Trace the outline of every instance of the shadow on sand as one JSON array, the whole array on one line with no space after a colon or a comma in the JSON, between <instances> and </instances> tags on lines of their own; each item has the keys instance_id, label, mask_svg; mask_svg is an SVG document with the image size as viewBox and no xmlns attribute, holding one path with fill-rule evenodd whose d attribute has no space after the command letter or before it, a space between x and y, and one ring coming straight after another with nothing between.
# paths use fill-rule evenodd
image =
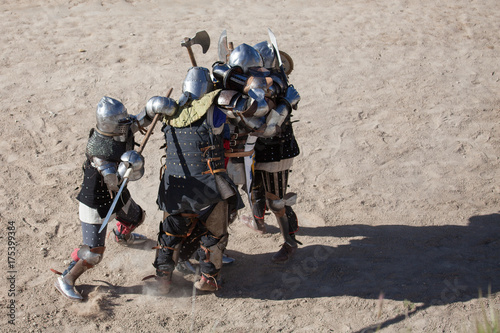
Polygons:
<instances>
[{"instance_id":1,"label":"shadow on sand","mask_svg":"<svg viewBox=\"0 0 500 333\"><path fill-rule=\"evenodd\" d=\"M398 225L369 226L365 225L348 225L312 228L302 227L299 235L317 237L319 245L301 246L294 257L285 265L277 265L270 262L271 253L250 255L235 251L228 251L228 255L236 259L235 263L224 268L224 284L222 289L215 293L222 298L249 298L267 300L282 300L342 296L350 296L376 300L382 292L385 299L422 303L406 315L399 315L375 326L366 327L358 332L370 332L399 322L421 310L433 305L444 305L478 298L480 289L485 294L489 287L494 294L500 290L500 214L470 217L468 226L449 225L417 227ZM112 298L130 294L145 294L146 283L126 287L113 285L106 281L95 281L102 283L98 288ZM176 287L171 290L168 297L185 297L192 292L192 284L178 272L174 276ZM349 238L349 244L333 247L320 244L323 237ZM96 286L82 285L78 287L86 299ZM273 233L279 232L272 227L267 230Z\"/></svg>"},{"instance_id":2,"label":"shadow on sand","mask_svg":"<svg viewBox=\"0 0 500 333\"><path fill-rule=\"evenodd\" d=\"M500 290L500 214L470 217L468 226L457 226L453 225L416 227L400 225L375 226L361 225L349 225L313 228L301 228L301 235L317 237L320 244L322 237L341 237L352 238L348 244L335 247L320 245L301 246L293 259L285 265L279 266L269 263L271 253L252 255L231 251L227 253L237 259L235 266L225 270L225 288L217 293L219 297L282 300L339 296L353 296L368 299L378 299L382 291L387 299L424 303L414 309L413 313L433 305L441 305L465 301L477 298L481 289L485 295L490 286L492 294ZM381 324L384 327L403 320L405 316L399 316ZM371 330L367 327L364 332Z\"/></svg>"}]
</instances>

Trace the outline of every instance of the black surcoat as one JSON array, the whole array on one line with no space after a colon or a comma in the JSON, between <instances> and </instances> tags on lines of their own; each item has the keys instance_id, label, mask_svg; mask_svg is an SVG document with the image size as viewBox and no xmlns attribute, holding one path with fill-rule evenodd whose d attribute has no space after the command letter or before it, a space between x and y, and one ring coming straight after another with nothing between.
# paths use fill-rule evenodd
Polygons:
<instances>
[{"instance_id":1,"label":"black surcoat","mask_svg":"<svg viewBox=\"0 0 500 333\"><path fill-rule=\"evenodd\" d=\"M174 127L166 123L162 129L164 133L166 142L166 157L162 179L160 184L157 202L160 209L172 215L187 212L196 214L211 205L223 200L216 183L215 175L222 177L231 187L237 188L227 175L224 168L224 150L221 135L214 135L212 127L207 123L207 115L185 127Z\"/></svg>"},{"instance_id":2,"label":"black surcoat","mask_svg":"<svg viewBox=\"0 0 500 333\"><path fill-rule=\"evenodd\" d=\"M134 137L130 131L126 142L119 142L114 140L113 137L100 134L97 130L91 129L87 145L86 152L87 158L83 165L84 176L80 191L76 199L89 207L97 209L100 217L104 218L110 209L113 199L111 196L102 176L96 168L91 163L92 157L97 157L107 161L116 163L117 169L122 154L129 150L134 150ZM120 198L113 212L119 211L130 198L130 193L126 187L122 193Z\"/></svg>"}]
</instances>

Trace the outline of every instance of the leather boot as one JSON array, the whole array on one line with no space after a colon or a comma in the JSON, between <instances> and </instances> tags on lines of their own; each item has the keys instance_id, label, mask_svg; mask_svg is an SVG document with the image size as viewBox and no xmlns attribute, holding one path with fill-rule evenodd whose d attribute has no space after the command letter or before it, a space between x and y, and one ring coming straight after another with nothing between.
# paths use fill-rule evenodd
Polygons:
<instances>
[{"instance_id":1,"label":"leather boot","mask_svg":"<svg viewBox=\"0 0 500 333\"><path fill-rule=\"evenodd\" d=\"M172 280L172 273L168 273L168 275L158 276L155 277L156 283L156 289L159 295L165 295L169 293L170 291Z\"/></svg>"},{"instance_id":2,"label":"leather boot","mask_svg":"<svg viewBox=\"0 0 500 333\"><path fill-rule=\"evenodd\" d=\"M201 291L213 292L219 289L220 289L220 287L218 282L216 278L218 276L207 276L204 274L202 274L200 280L194 283L195 288Z\"/></svg>"},{"instance_id":3,"label":"leather boot","mask_svg":"<svg viewBox=\"0 0 500 333\"><path fill-rule=\"evenodd\" d=\"M266 232L266 226L262 217L262 219L250 216L245 215L241 215L241 220L246 226L260 234L265 234Z\"/></svg>"},{"instance_id":4,"label":"leather boot","mask_svg":"<svg viewBox=\"0 0 500 333\"><path fill-rule=\"evenodd\" d=\"M165 295L169 293L171 284L172 276L172 272L165 271L161 271L157 269L156 275L150 275L143 278L142 281L148 281L145 283L159 295ZM151 278L155 281L150 282Z\"/></svg>"},{"instance_id":5,"label":"leather boot","mask_svg":"<svg viewBox=\"0 0 500 333\"><path fill-rule=\"evenodd\" d=\"M122 234L117 231L114 228L113 231L115 235L115 241L119 244L125 246L139 245L144 243L147 241L147 237L143 235L136 233Z\"/></svg>"},{"instance_id":6,"label":"leather boot","mask_svg":"<svg viewBox=\"0 0 500 333\"><path fill-rule=\"evenodd\" d=\"M279 251L273 255L272 259L271 257L272 262L277 263L284 263L288 261L293 255L296 252L297 248L297 244L293 244L296 246L292 246L287 243L284 243Z\"/></svg>"},{"instance_id":7,"label":"leather boot","mask_svg":"<svg viewBox=\"0 0 500 333\"><path fill-rule=\"evenodd\" d=\"M162 269L158 269L157 267L156 272L156 276L154 276L155 282L155 288L158 294L163 295L167 295L170 291L171 284L172 282L173 272L168 270Z\"/></svg>"}]
</instances>

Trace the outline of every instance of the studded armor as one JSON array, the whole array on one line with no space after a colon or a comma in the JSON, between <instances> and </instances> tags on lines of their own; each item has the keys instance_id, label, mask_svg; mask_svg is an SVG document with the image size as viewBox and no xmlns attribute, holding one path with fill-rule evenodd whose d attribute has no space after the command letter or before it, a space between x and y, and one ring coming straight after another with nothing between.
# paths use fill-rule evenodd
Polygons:
<instances>
[{"instance_id":1,"label":"studded armor","mask_svg":"<svg viewBox=\"0 0 500 333\"><path fill-rule=\"evenodd\" d=\"M215 178L213 174L225 175L222 139L220 135L214 135L213 130L207 123L208 118L204 117L187 127L178 128L167 125L163 127L167 147L163 176L159 192L158 203L161 209L172 214L182 211L192 211L196 212L209 205L222 200L217 187Z\"/></svg>"},{"instance_id":2,"label":"studded armor","mask_svg":"<svg viewBox=\"0 0 500 333\"><path fill-rule=\"evenodd\" d=\"M110 136L103 135L96 130L92 129L90 133L89 140L87 146L86 153L87 159L83 165L84 177L77 200L92 208L97 209L100 217L104 218L108 212L113 200L102 175L92 163L93 157L97 157L103 160L114 163L117 167L121 160L120 157L127 151L133 149L134 143L133 135L129 135L127 141L123 142L116 141ZM116 206L115 211L120 210L130 197L129 191L125 188Z\"/></svg>"}]
</instances>

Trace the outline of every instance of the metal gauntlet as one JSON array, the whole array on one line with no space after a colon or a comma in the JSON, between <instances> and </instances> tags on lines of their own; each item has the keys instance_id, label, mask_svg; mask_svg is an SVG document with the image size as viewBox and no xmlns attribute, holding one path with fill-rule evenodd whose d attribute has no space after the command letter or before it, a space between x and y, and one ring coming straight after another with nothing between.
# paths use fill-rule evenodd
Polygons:
<instances>
[{"instance_id":1,"label":"metal gauntlet","mask_svg":"<svg viewBox=\"0 0 500 333\"><path fill-rule=\"evenodd\" d=\"M131 172L128 178L131 181L139 180L144 174L144 160L143 156L134 150L130 150L122 154L121 159L122 162L119 165L118 170L118 174L123 178L128 168L132 168Z\"/></svg>"},{"instance_id":2,"label":"metal gauntlet","mask_svg":"<svg viewBox=\"0 0 500 333\"><path fill-rule=\"evenodd\" d=\"M161 114L165 116L170 116L174 115L177 110L177 105L176 101L171 98L160 96L155 96L150 98L146 105L145 109L147 114L151 119L157 114Z\"/></svg>"},{"instance_id":3,"label":"metal gauntlet","mask_svg":"<svg viewBox=\"0 0 500 333\"><path fill-rule=\"evenodd\" d=\"M287 89L284 96L278 101L282 101L288 104L291 108L296 109L297 109L297 105L300 100L300 96L298 92L294 87L293 85L290 85Z\"/></svg>"},{"instance_id":4,"label":"metal gauntlet","mask_svg":"<svg viewBox=\"0 0 500 333\"><path fill-rule=\"evenodd\" d=\"M158 96L154 96L147 102L146 106L140 113L135 116L131 116L135 120L131 127L133 133L137 132L140 128L149 126L151 124L155 114L162 114L166 116L170 116L176 113L177 107L177 103L173 99L165 97Z\"/></svg>"}]
</instances>

